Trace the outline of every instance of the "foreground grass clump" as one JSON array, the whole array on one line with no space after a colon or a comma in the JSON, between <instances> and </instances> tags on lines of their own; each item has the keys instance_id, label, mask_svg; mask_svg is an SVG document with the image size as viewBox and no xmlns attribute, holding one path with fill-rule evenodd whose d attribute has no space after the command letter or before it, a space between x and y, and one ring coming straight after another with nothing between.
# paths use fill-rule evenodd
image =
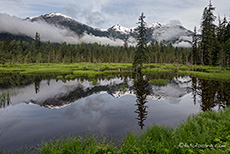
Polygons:
<instances>
[{"instance_id":1,"label":"foreground grass clump","mask_svg":"<svg viewBox=\"0 0 230 154\"><path fill-rule=\"evenodd\" d=\"M64 139L54 140L48 143L46 142L42 143L34 152L34 153L39 154L67 154L86 153L116 153L116 149L114 145L111 143L106 143L106 140L104 139L99 139L92 136L93 137L83 138L77 138L73 137L66 139Z\"/></svg>"},{"instance_id":2,"label":"foreground grass clump","mask_svg":"<svg viewBox=\"0 0 230 154\"><path fill-rule=\"evenodd\" d=\"M230 108L228 108L224 111L216 112L206 112L191 116L183 123L179 125L176 129L155 125L146 129L142 134L138 135L132 133L128 134L126 138L122 141L121 141L119 146L117 146L111 141L107 141L106 138L102 138L102 139L94 137L82 138L71 137L65 139L53 140L49 142L44 142L40 145L39 145L34 149L31 148L27 153L44 154L61 154L90 153L94 154L111 153L111 154L116 153L138 153L136 154L145 153L161 153L172 154L176 153L180 154L204 153L208 154L213 153L221 153L226 154L230 153L230 112Z\"/></svg>"},{"instance_id":3,"label":"foreground grass clump","mask_svg":"<svg viewBox=\"0 0 230 154\"><path fill-rule=\"evenodd\" d=\"M139 136L133 135L135 134L128 135L124 143L121 147L119 152L122 153L208 153L230 153L230 118L230 110L228 109L224 112L218 112L220 113L210 112L200 113L200 114L189 117L186 122L180 125L174 130L172 128L168 128L155 125L147 129L144 133Z\"/></svg>"}]
</instances>

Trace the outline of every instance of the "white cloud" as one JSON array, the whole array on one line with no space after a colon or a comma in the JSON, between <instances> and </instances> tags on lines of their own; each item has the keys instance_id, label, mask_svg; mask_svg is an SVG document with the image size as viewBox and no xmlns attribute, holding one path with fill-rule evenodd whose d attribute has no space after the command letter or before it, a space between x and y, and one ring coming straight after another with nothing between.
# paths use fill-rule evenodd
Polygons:
<instances>
[{"instance_id":1,"label":"white cloud","mask_svg":"<svg viewBox=\"0 0 230 154\"><path fill-rule=\"evenodd\" d=\"M83 42L88 43L95 43L95 42L99 44L107 45L108 44L114 46L120 46L124 45L124 41L119 39L112 39L105 37L98 37L93 35L89 35L85 34L80 40Z\"/></svg>"},{"instance_id":2,"label":"white cloud","mask_svg":"<svg viewBox=\"0 0 230 154\"><path fill-rule=\"evenodd\" d=\"M191 48L191 44L187 42L183 42L185 41L173 44L174 47L180 47L187 48Z\"/></svg>"},{"instance_id":3,"label":"white cloud","mask_svg":"<svg viewBox=\"0 0 230 154\"><path fill-rule=\"evenodd\" d=\"M185 40L191 41L191 38L187 36L186 31L180 28L178 25L180 25L180 21L174 20L172 21L171 21L167 24L161 28L159 28L155 29L152 37L158 41L159 42L163 41L163 40L167 41L172 40L179 38Z\"/></svg>"},{"instance_id":4,"label":"white cloud","mask_svg":"<svg viewBox=\"0 0 230 154\"><path fill-rule=\"evenodd\" d=\"M92 43L107 44L116 46L118 45L122 46L124 43L122 40L118 39L112 39L104 37L98 37L91 35L86 35L88 34L82 35L84 36L80 38L73 32L68 30L61 27L57 27L52 25L50 25L44 22L32 22L24 20L21 19L13 16L10 16L6 14L0 14L0 32L8 32L14 34L24 34L33 38L34 37L36 32L40 32L41 40L43 41L60 42L75 43L82 43L80 42L88 43Z\"/></svg>"},{"instance_id":5,"label":"white cloud","mask_svg":"<svg viewBox=\"0 0 230 154\"><path fill-rule=\"evenodd\" d=\"M6 14L0 14L0 32L8 32L14 34L24 34L31 37L34 37L36 32L39 32L43 41L47 41L50 40L53 42L64 42L65 40L69 41L73 41L74 38L70 37L74 35L73 33L61 28L62 27L56 27L43 22L32 22L34 23L24 20L20 20L22 19L12 16L10 16Z\"/></svg>"}]
</instances>

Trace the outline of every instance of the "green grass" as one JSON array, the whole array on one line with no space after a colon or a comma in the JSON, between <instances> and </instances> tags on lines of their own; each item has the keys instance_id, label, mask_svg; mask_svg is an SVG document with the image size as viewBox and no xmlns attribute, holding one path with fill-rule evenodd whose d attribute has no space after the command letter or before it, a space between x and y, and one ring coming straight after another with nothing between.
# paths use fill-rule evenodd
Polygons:
<instances>
[{"instance_id":1,"label":"green grass","mask_svg":"<svg viewBox=\"0 0 230 154\"><path fill-rule=\"evenodd\" d=\"M58 80L62 80L63 78L63 76L61 75L59 75L55 78Z\"/></svg>"},{"instance_id":2,"label":"green grass","mask_svg":"<svg viewBox=\"0 0 230 154\"><path fill-rule=\"evenodd\" d=\"M132 66L131 64L125 63L73 63L69 64L59 63L42 63L38 64L35 63L31 64L22 64L18 65L12 64L13 65L8 64L4 64L3 67L0 67L0 73L18 73L26 75L27 74L54 74L52 73L59 74L66 74L75 72L77 74L76 72L79 71L86 71L101 72L105 71L105 73L111 72L115 73L119 73L118 70L118 69L125 70L130 70ZM84 72L82 73L85 74Z\"/></svg>"},{"instance_id":3,"label":"green grass","mask_svg":"<svg viewBox=\"0 0 230 154\"><path fill-rule=\"evenodd\" d=\"M40 154L54 154L89 153L95 154L102 153L128 153L126 154L133 153L141 154L148 153L168 153L172 154L176 153L180 154L204 153L208 154L213 153L224 153L228 154L230 151L230 108L226 108L226 110L218 112L203 112L196 115L190 116L185 122L181 124L175 129L168 127L161 126L155 125L146 129L146 130L139 135L133 133L129 133L124 140L121 140L120 143L115 145L112 141L105 138L93 137L95 136L83 138L79 137L62 138L57 140L45 141L40 145L34 148L29 149L31 153Z\"/></svg>"},{"instance_id":4,"label":"green grass","mask_svg":"<svg viewBox=\"0 0 230 154\"><path fill-rule=\"evenodd\" d=\"M121 85L120 87L120 91L125 91L126 88L125 85Z\"/></svg>"},{"instance_id":5,"label":"green grass","mask_svg":"<svg viewBox=\"0 0 230 154\"><path fill-rule=\"evenodd\" d=\"M96 79L92 79L92 84L94 85L98 85L99 83Z\"/></svg>"},{"instance_id":6,"label":"green grass","mask_svg":"<svg viewBox=\"0 0 230 154\"><path fill-rule=\"evenodd\" d=\"M49 142L50 143L44 142L36 149L35 153L38 154L67 154L86 153L90 153L88 154L95 153L116 153L116 150L115 145L114 147L112 143L107 143L105 139L99 139L93 136L92 137L82 138L79 137L79 138L72 137L65 139L54 140Z\"/></svg>"},{"instance_id":7,"label":"green grass","mask_svg":"<svg viewBox=\"0 0 230 154\"><path fill-rule=\"evenodd\" d=\"M168 84L168 80L162 79L153 79L149 81L150 83L154 85L163 86Z\"/></svg>"},{"instance_id":8,"label":"green grass","mask_svg":"<svg viewBox=\"0 0 230 154\"><path fill-rule=\"evenodd\" d=\"M211 72L209 69L209 72L205 72L191 71L179 71L179 73L189 75L194 77L206 79L217 80L225 80L230 81L230 71L215 71L214 73L213 69Z\"/></svg>"},{"instance_id":9,"label":"green grass","mask_svg":"<svg viewBox=\"0 0 230 154\"><path fill-rule=\"evenodd\" d=\"M162 67L158 68L146 68L141 71L145 74L149 74L159 72L173 72L173 70L171 69L160 68Z\"/></svg>"},{"instance_id":10,"label":"green grass","mask_svg":"<svg viewBox=\"0 0 230 154\"><path fill-rule=\"evenodd\" d=\"M97 75L99 75L103 73L99 71L90 71L92 70L87 71L77 70L78 71L73 71L73 74L77 76L83 76L91 78L93 78Z\"/></svg>"},{"instance_id":11,"label":"green grass","mask_svg":"<svg viewBox=\"0 0 230 154\"><path fill-rule=\"evenodd\" d=\"M197 115L191 116L186 120L186 122L181 124L174 130L171 128L164 127L155 125L147 129L144 133L138 136L134 134L128 135L125 141L120 150L121 153L230 153L230 120L229 122L230 115L230 111L228 108L225 112L221 112L217 113L213 112L209 112L201 113ZM206 145L211 146L216 146L216 148L201 148Z\"/></svg>"},{"instance_id":12,"label":"green grass","mask_svg":"<svg viewBox=\"0 0 230 154\"><path fill-rule=\"evenodd\" d=\"M67 79L74 79L73 75L76 77L82 76L85 77L93 78L98 75L105 75L109 76L114 75L121 73L126 74L130 74L132 70L132 63L73 63L69 64L61 63L44 63L38 64L33 64L4 64L0 69L0 73L19 73L23 75L46 74L67 75ZM144 69L141 71L145 74L149 74L161 72L175 73L188 75L201 78L215 80L225 80L230 81L230 72L229 68L224 68L222 71L221 68L217 66L191 65L192 66L177 64L179 65L173 64L144 64Z\"/></svg>"},{"instance_id":13,"label":"green grass","mask_svg":"<svg viewBox=\"0 0 230 154\"><path fill-rule=\"evenodd\" d=\"M70 74L69 74L65 76L65 79L69 80L73 80L77 78L77 76ZM63 78L58 77L61 79Z\"/></svg>"},{"instance_id":14,"label":"green grass","mask_svg":"<svg viewBox=\"0 0 230 154\"><path fill-rule=\"evenodd\" d=\"M224 68L223 71L220 67L216 66L212 66L196 65L187 66L189 65L184 65L178 64L180 65L172 64L150 64L148 65L144 65L145 69L143 69L143 73L148 74L154 73L157 72L177 72L178 74L185 75L189 75L193 77L203 78L204 79L217 80L221 80L230 81L230 72L229 68Z\"/></svg>"}]
</instances>

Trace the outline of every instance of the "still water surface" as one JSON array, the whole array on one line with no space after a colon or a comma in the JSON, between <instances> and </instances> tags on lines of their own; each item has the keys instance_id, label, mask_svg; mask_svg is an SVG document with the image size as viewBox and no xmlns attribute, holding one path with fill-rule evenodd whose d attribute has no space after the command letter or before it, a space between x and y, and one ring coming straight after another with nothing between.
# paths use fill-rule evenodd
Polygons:
<instances>
[{"instance_id":1,"label":"still water surface","mask_svg":"<svg viewBox=\"0 0 230 154\"><path fill-rule=\"evenodd\" d=\"M118 77L111 79L98 79L97 82L84 79L77 79L70 81L66 81L51 79L34 78L29 81L18 84L0 84L0 147L7 149L13 150L24 147L40 144L43 139L47 140L64 136L86 136L92 134L100 136L108 136L119 140L131 131L138 133L147 127L155 124L173 127L174 128L191 114L195 114L207 110L217 110L222 109L229 104L230 96L230 83L199 79L186 76L182 77L173 77L167 79L168 83L160 86L147 82L145 76L141 76L135 81L128 77Z\"/></svg>"}]
</instances>

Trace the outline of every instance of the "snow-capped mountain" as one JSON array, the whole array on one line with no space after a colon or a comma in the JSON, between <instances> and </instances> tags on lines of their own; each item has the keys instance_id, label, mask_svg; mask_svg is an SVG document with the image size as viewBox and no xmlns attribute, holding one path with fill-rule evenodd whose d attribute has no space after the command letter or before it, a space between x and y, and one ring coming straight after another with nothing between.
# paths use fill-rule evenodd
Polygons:
<instances>
[{"instance_id":1,"label":"snow-capped mountain","mask_svg":"<svg viewBox=\"0 0 230 154\"><path fill-rule=\"evenodd\" d=\"M148 25L146 26L147 32L147 38L148 42L156 42L154 41L162 42L162 41L167 44L171 44L170 43L175 46L179 46L191 47L192 36L193 32L189 30L188 30L179 24L168 24L158 23L154 23L150 25ZM134 39L137 35L137 27L129 28L131 29L122 26L118 24L108 29L108 32L114 37L116 37L122 39L130 37L134 37Z\"/></svg>"},{"instance_id":2,"label":"snow-capped mountain","mask_svg":"<svg viewBox=\"0 0 230 154\"><path fill-rule=\"evenodd\" d=\"M113 26L109 29L112 30L125 34L129 34L131 31L131 29L124 27L119 24Z\"/></svg>"},{"instance_id":3,"label":"snow-capped mountain","mask_svg":"<svg viewBox=\"0 0 230 154\"><path fill-rule=\"evenodd\" d=\"M62 26L69 29L70 30L74 32L78 35L83 35L83 33L91 34L97 36L102 36L104 37L110 35L105 31L104 31L97 29L91 27L87 25L81 23L72 18L67 16L60 13L49 13L51 14L47 14L36 17L29 17L25 19L28 20L32 22L37 22L44 21L50 24L57 26Z\"/></svg>"},{"instance_id":4,"label":"snow-capped mountain","mask_svg":"<svg viewBox=\"0 0 230 154\"><path fill-rule=\"evenodd\" d=\"M135 45L137 42L138 27L127 28L119 24L113 26L105 30L94 28L85 24L81 23L74 19L60 13L50 13L35 17L29 17L23 20L19 18L14 17L4 14L0 14L0 20L5 21L0 23L0 29L1 33L9 33L19 35L23 35L28 36L33 38L35 36L35 32L38 31L41 35L41 39L45 41L57 42L78 43L84 42L87 43L94 43L94 42L107 44L118 45L123 45L125 40L131 45ZM158 23L154 23L146 26L147 32L147 42L150 43L158 41L159 42L163 42L166 44L171 44L175 46L184 47L191 47L191 43L192 37L193 32L183 27L180 23L176 22L171 22L168 24ZM7 25L11 25L10 27Z\"/></svg>"}]
</instances>

